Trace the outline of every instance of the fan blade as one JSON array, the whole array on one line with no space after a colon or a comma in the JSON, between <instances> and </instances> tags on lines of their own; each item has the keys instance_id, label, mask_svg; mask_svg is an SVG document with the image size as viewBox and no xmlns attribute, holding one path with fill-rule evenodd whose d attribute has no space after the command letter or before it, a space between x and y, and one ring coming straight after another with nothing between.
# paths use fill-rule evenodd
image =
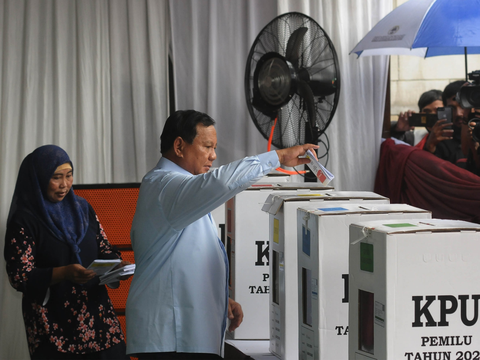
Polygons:
<instances>
[{"instance_id":1,"label":"fan blade","mask_svg":"<svg viewBox=\"0 0 480 360\"><path fill-rule=\"evenodd\" d=\"M300 27L292 33L288 41L286 50L286 54L285 58L291 63L298 67L297 63L300 56L300 46L303 40L305 34L309 29L305 27Z\"/></svg>"}]
</instances>

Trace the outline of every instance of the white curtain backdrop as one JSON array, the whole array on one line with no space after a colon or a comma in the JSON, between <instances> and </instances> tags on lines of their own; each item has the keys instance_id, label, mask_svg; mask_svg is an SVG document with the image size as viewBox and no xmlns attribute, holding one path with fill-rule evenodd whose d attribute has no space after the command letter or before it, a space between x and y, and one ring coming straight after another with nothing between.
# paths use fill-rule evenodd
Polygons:
<instances>
[{"instance_id":1,"label":"white curtain backdrop","mask_svg":"<svg viewBox=\"0 0 480 360\"><path fill-rule=\"evenodd\" d=\"M277 15L277 0L225 1L195 0L170 0L170 8L172 19L173 51L175 67L175 84L177 109L193 109L207 113L216 121L218 143L215 167L247 156L267 151L267 142L256 128L248 113L244 89L244 81L246 61L251 45L262 28Z\"/></svg>"},{"instance_id":2,"label":"white curtain backdrop","mask_svg":"<svg viewBox=\"0 0 480 360\"><path fill-rule=\"evenodd\" d=\"M334 186L340 190L372 190L379 154L387 74L387 58L374 57L358 59L348 53L368 30L392 8L392 0L242 0L232 1L210 0L30 0L0 0L0 198L0 246L4 243L5 224L19 166L23 158L40 145L53 143L65 148L75 165L75 183L109 183L138 182L159 158L159 136L169 110L167 58L170 50L173 57L176 109L192 108L209 113L216 121L219 141L217 166L245 156L266 151L267 143L255 127L247 111L244 92L245 63L251 45L262 28L276 16L289 11L300 11L316 20L333 41L341 66L342 90L337 112L327 132L330 141L329 168L335 175ZM12 289L6 278L4 258L0 256L0 359L29 359L21 311L21 295Z\"/></svg>"}]
</instances>

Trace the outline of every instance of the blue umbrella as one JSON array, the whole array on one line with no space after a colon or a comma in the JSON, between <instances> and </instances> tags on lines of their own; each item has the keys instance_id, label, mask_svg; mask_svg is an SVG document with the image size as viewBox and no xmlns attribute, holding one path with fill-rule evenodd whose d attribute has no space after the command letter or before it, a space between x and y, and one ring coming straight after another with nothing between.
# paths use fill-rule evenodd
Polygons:
<instances>
[{"instance_id":1,"label":"blue umbrella","mask_svg":"<svg viewBox=\"0 0 480 360\"><path fill-rule=\"evenodd\" d=\"M409 0L392 11L370 30L351 52L359 56L382 55L413 55L425 57L465 54L465 65L467 74L467 54L480 54L480 0Z\"/></svg>"}]
</instances>

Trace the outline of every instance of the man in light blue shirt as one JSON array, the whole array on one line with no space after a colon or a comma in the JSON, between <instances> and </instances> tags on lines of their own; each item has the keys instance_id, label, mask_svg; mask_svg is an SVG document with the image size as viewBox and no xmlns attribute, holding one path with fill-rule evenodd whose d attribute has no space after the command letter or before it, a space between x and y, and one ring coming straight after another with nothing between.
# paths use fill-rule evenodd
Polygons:
<instances>
[{"instance_id":1,"label":"man in light blue shirt","mask_svg":"<svg viewBox=\"0 0 480 360\"><path fill-rule=\"evenodd\" d=\"M193 110L178 111L167 119L161 138L162 157L155 168L145 175L141 186L131 230L131 239L135 256L136 270L129 292L126 309L127 329L127 352L143 359L219 359L223 355L224 337L228 317L230 321L229 330L232 331L242 323L243 313L240 305L228 297L228 264L225 249L217 235L217 231L210 212L280 165L295 166L308 163L309 159L299 158L309 149L317 149L316 145L307 144L270 152L236 161L209 172L216 155L215 150L217 143L214 121L207 115Z\"/></svg>"}]
</instances>

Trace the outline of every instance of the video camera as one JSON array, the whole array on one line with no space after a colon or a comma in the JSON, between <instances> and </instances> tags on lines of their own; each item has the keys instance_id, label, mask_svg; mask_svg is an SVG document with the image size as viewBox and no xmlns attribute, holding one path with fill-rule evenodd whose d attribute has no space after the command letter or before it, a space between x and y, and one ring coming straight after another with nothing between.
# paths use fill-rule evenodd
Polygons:
<instances>
[{"instance_id":1,"label":"video camera","mask_svg":"<svg viewBox=\"0 0 480 360\"><path fill-rule=\"evenodd\" d=\"M476 70L468 74L468 79L472 81L466 84L467 85L462 86L456 95L456 100L460 105L464 109L476 108L480 108L480 70Z\"/></svg>"},{"instance_id":2,"label":"video camera","mask_svg":"<svg viewBox=\"0 0 480 360\"><path fill-rule=\"evenodd\" d=\"M461 87L456 96L456 100L462 108L467 109L471 109L473 108L480 109L480 70L476 70L468 74L468 79L472 81L468 83ZM472 128L472 138L476 142L480 142L480 118L476 118L476 112L471 111L468 117L468 126ZM477 125L473 128L471 124L472 120Z\"/></svg>"}]
</instances>

